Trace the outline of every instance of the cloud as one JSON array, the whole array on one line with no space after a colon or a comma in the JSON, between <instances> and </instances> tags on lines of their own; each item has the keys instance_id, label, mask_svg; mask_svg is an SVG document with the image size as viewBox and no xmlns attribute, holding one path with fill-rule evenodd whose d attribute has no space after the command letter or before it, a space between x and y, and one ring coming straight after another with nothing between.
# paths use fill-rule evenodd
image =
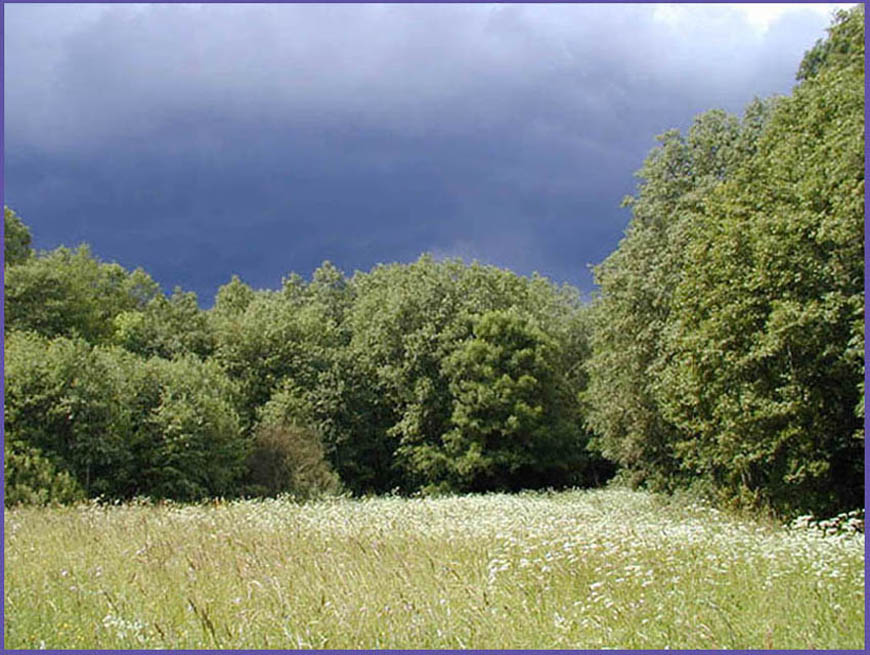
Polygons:
<instances>
[{"instance_id":1,"label":"cloud","mask_svg":"<svg viewBox=\"0 0 870 655\"><path fill-rule=\"evenodd\" d=\"M8 9L8 108L14 132L23 132L29 142L51 147L67 144L82 146L132 133L147 134L163 129L178 112L206 113L232 119L269 121L281 117L297 123L352 120L359 125L386 125L406 133L454 133L507 126L518 119L546 121L569 111L589 115L608 114L615 104L642 101L631 93L653 82L662 92L680 92L688 82L731 86L737 76L748 87L765 53L763 35L749 28L750 17L775 14L702 5L569 6L479 5L155 5L75 5L64 8L12 4ZM791 71L802 50L794 48L777 58Z\"/></svg>"},{"instance_id":2,"label":"cloud","mask_svg":"<svg viewBox=\"0 0 870 655\"><path fill-rule=\"evenodd\" d=\"M756 95L789 92L801 56L823 32L829 18L818 11L786 7L760 11L717 5L420 5L250 4L42 5L13 4L6 7L5 86L7 199L33 225L38 244L88 240L105 257L144 267L169 286L179 282L208 296L235 271L260 286L273 286L291 269L305 273L328 257L347 270L415 257L423 250L464 254L527 273L534 270L590 288L586 263L599 261L616 245L628 215L618 207L656 134L672 127L686 128L695 114L715 106L737 112Z\"/></svg>"}]
</instances>

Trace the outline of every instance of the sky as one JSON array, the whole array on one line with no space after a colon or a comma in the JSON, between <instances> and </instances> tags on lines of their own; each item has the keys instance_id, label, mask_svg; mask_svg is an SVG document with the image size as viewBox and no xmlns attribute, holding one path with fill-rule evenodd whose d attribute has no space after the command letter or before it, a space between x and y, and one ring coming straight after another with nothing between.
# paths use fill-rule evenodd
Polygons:
<instances>
[{"instance_id":1,"label":"sky","mask_svg":"<svg viewBox=\"0 0 870 655\"><path fill-rule=\"evenodd\" d=\"M348 274L383 263L413 261L423 252L509 268L524 275L536 272L590 294L595 287L591 269L616 248L631 215L619 204L639 183L634 175L662 132L674 128L686 131L695 115L715 107L739 114L753 98L790 93L802 54L824 35L835 5L825 4L527 4L138 4L6 4L4 43L4 201L29 225L39 250L87 242L101 259L147 270L168 293L177 285L196 292L204 307L234 273L256 288L277 288L290 271L307 277L326 259Z\"/></svg>"}]
</instances>

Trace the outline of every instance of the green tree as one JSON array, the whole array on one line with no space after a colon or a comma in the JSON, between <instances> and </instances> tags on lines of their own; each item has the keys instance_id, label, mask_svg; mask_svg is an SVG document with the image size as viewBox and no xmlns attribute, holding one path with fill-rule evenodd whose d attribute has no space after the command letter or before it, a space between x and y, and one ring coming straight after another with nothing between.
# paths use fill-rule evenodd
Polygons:
<instances>
[{"instance_id":1,"label":"green tree","mask_svg":"<svg viewBox=\"0 0 870 655\"><path fill-rule=\"evenodd\" d=\"M154 357L147 361L138 378L134 396L129 401L138 411L136 460L139 467L135 480L137 488L134 493L185 500L195 500L208 497L236 495L240 490L250 446L235 408L237 401L235 385L214 361L203 362L192 355L184 355L171 360Z\"/></svg>"},{"instance_id":2,"label":"green tree","mask_svg":"<svg viewBox=\"0 0 870 655\"><path fill-rule=\"evenodd\" d=\"M124 402L129 399L128 371L133 356L119 357L95 349L80 338L50 340L31 333L12 332L6 335L4 346L4 414L5 438L42 454L61 470L70 473L88 495L116 496L134 474L135 467L129 438L135 423Z\"/></svg>"},{"instance_id":3,"label":"green tree","mask_svg":"<svg viewBox=\"0 0 870 655\"><path fill-rule=\"evenodd\" d=\"M213 353L214 339L206 313L199 308L196 293L184 291L178 286L168 299L160 293L151 299L143 309L120 312L113 320L115 331L113 341L130 351L145 356L158 356L169 359L186 354L192 354L204 359Z\"/></svg>"},{"instance_id":4,"label":"green tree","mask_svg":"<svg viewBox=\"0 0 870 655\"><path fill-rule=\"evenodd\" d=\"M557 342L543 331L531 317L514 309L485 312L475 319L472 336L457 347L442 363L452 396L451 429L441 438L441 448L420 449L415 454L423 466L444 467L446 475L430 475L435 478L444 477L451 481L451 487L471 491L501 490L582 483L588 457L585 449L587 436L582 429L576 393L568 383Z\"/></svg>"},{"instance_id":5,"label":"green tree","mask_svg":"<svg viewBox=\"0 0 870 655\"><path fill-rule=\"evenodd\" d=\"M685 248L697 228L697 216L712 191L752 152L774 103L755 101L749 106L742 121L717 109L698 116L685 137L674 129L658 137L659 145L652 151L637 174L641 181L636 194L622 203L632 210L632 219L620 246L594 271L601 293L590 309L591 355L585 364L590 380L584 396L586 422L596 435L592 445L606 457L622 466L623 475L634 483L644 482L656 489L670 488L683 475L681 463L672 446L681 431L661 410L653 387L655 366L660 354L661 336L671 320L673 292L685 273Z\"/></svg>"},{"instance_id":6,"label":"green tree","mask_svg":"<svg viewBox=\"0 0 870 655\"><path fill-rule=\"evenodd\" d=\"M103 263L93 256L87 246L81 246L75 250L62 247L48 253L33 257L7 269L4 276L5 330L31 330L48 337L63 336L79 336L91 343L110 343L115 330L113 319L122 312L143 309L159 292L158 286L141 268L129 273L116 263Z\"/></svg>"},{"instance_id":7,"label":"green tree","mask_svg":"<svg viewBox=\"0 0 870 655\"><path fill-rule=\"evenodd\" d=\"M686 248L686 273L674 290L674 312L664 339L656 392L663 412L686 436L674 446L685 469L710 481L725 497L770 505L787 514L802 511L835 512L861 504L863 496L863 406L864 65L863 10L840 13L825 43L811 50L803 64L800 85L777 105L755 151L710 196L702 211L701 225Z\"/></svg>"},{"instance_id":8,"label":"green tree","mask_svg":"<svg viewBox=\"0 0 870 655\"><path fill-rule=\"evenodd\" d=\"M324 316L337 327L345 325L345 318L351 307L354 299L353 287L342 271L328 261L324 261L322 265L314 271L311 282L306 289L310 301L320 306Z\"/></svg>"},{"instance_id":9,"label":"green tree","mask_svg":"<svg viewBox=\"0 0 870 655\"><path fill-rule=\"evenodd\" d=\"M395 409L379 391L374 374L354 351L347 349L337 349L332 352L329 367L319 373L313 386L300 387L288 378L270 401L271 406L278 400L285 422L307 427L321 436L326 455L346 487L356 494L386 492L402 486L403 475L394 455L395 443L387 434L388 429L398 421Z\"/></svg>"},{"instance_id":10,"label":"green tree","mask_svg":"<svg viewBox=\"0 0 870 655\"><path fill-rule=\"evenodd\" d=\"M342 348L348 339L341 317L343 300L337 300L344 292L340 272L333 268L323 275L330 280L321 282L316 272L314 284L300 286L298 295L279 292L254 292L235 280L220 290L217 303L210 316L215 342L214 357L234 380L238 380L242 394L240 410L246 425L253 426L258 408L262 407L287 378L302 388L313 388L320 373L330 367L334 350Z\"/></svg>"},{"instance_id":11,"label":"green tree","mask_svg":"<svg viewBox=\"0 0 870 655\"><path fill-rule=\"evenodd\" d=\"M212 309L212 315L225 316L238 315L244 312L256 295L253 289L242 281L237 275L233 275L229 283L220 287L216 295L214 307Z\"/></svg>"},{"instance_id":12,"label":"green tree","mask_svg":"<svg viewBox=\"0 0 870 655\"><path fill-rule=\"evenodd\" d=\"M123 498L142 495L190 500L213 495L231 495L237 492L249 446L235 411L237 390L215 362L203 362L188 354L171 361L155 357L146 361L118 347L94 347L81 339L60 337L50 340L32 333L9 332L4 345L5 402L4 407L4 432L7 443L15 443L22 456L45 458L60 473L69 474L88 496ZM26 468L45 478L48 470L38 462Z\"/></svg>"},{"instance_id":13,"label":"green tree","mask_svg":"<svg viewBox=\"0 0 870 655\"><path fill-rule=\"evenodd\" d=\"M22 263L32 255L31 242L31 234L29 229L15 213L14 211L4 206L4 265L9 266Z\"/></svg>"},{"instance_id":14,"label":"green tree","mask_svg":"<svg viewBox=\"0 0 870 655\"><path fill-rule=\"evenodd\" d=\"M357 274L353 279L356 297L349 319L352 337L349 347L359 368L391 412L378 413L378 419L392 422L372 431L372 452L392 451L400 488L409 491L422 487L459 484L459 478L449 473L445 434L457 435L458 426L454 423L455 379L445 369L445 362L472 336L476 319L489 311L516 309L529 315L553 339L572 385L586 380L578 371L585 335L578 332L575 318L581 307L575 291L557 287L541 277L523 278L508 271L473 264L468 266L457 260L438 262L426 256L409 265L378 266L367 274ZM517 473L510 486L539 485L540 481ZM576 387L569 400L576 405ZM459 456L461 448L450 454Z\"/></svg>"},{"instance_id":15,"label":"green tree","mask_svg":"<svg viewBox=\"0 0 870 655\"><path fill-rule=\"evenodd\" d=\"M863 44L863 28L862 19L857 21L853 15L851 20L846 12L838 11L834 17L834 29L829 29L826 37L817 41L813 48L806 52L796 75L797 81L803 81L816 76L821 70L849 66L850 60L854 60Z\"/></svg>"}]
</instances>

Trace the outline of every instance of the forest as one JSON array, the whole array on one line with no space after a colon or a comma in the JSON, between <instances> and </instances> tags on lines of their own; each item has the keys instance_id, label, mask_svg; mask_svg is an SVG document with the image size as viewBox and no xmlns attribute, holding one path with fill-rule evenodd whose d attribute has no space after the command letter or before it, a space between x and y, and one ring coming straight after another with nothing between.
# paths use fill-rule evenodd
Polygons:
<instances>
[{"instance_id":1,"label":"forest","mask_svg":"<svg viewBox=\"0 0 870 655\"><path fill-rule=\"evenodd\" d=\"M632 216L617 249L595 269L598 291L588 300L572 287L486 265L424 255L410 264L385 264L349 275L326 261L307 279L291 272L277 289L254 289L234 275L218 292L209 310L181 287L167 296L147 272L103 261L85 245L36 252L24 217L4 206L4 452L6 505L145 498L193 502L207 499L291 496L473 493L600 486L611 480L656 491L690 490L723 506L757 509L790 518L807 513L825 517L864 505L864 14L861 6L838 14L827 35L805 54L791 95L752 100L740 117L715 109L697 116L687 132L666 131L641 165L635 193L624 200Z\"/></svg>"}]
</instances>

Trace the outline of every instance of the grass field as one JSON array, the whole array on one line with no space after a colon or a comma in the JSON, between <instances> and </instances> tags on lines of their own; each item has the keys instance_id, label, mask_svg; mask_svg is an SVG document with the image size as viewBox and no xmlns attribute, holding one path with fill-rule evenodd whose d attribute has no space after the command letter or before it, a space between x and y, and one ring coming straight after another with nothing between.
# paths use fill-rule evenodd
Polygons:
<instances>
[{"instance_id":1,"label":"grass field","mask_svg":"<svg viewBox=\"0 0 870 655\"><path fill-rule=\"evenodd\" d=\"M5 514L5 648L571 648L693 648L861 649L864 645L864 535L825 536L819 531L734 519L705 506L638 492L610 489L546 494L497 495L419 499L336 499L301 505L285 500L233 502L198 506L86 505L71 508L6 510Z\"/></svg>"}]
</instances>

